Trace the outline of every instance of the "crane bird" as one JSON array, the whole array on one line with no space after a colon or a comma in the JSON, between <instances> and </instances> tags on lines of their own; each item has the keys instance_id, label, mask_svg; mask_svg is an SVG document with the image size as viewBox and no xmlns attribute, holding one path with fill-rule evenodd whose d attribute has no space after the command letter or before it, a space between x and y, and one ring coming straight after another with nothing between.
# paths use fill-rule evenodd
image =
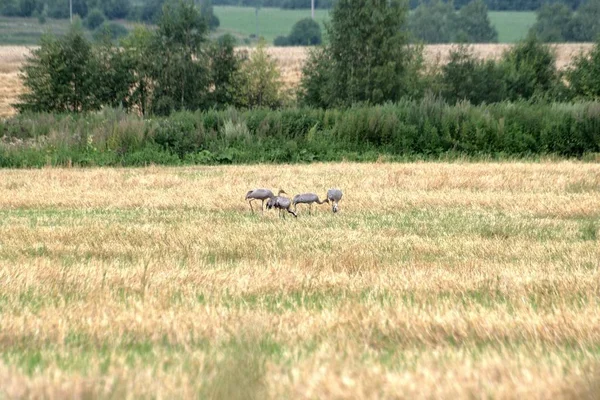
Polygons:
<instances>
[{"instance_id":1,"label":"crane bird","mask_svg":"<svg viewBox=\"0 0 600 400\"><path fill-rule=\"evenodd\" d=\"M340 189L332 188L327 191L327 198L332 205L332 210L334 214L335 213L339 210L338 205L339 202L342 198L343 194L341 190Z\"/></svg>"},{"instance_id":2,"label":"crane bird","mask_svg":"<svg viewBox=\"0 0 600 400\"><path fill-rule=\"evenodd\" d=\"M290 209L292 203L289 198L280 196L278 196L271 198L267 201L267 206L266 204L267 209L276 208L279 210L279 217L285 217L285 213L281 214L284 210L293 215L297 218L297 213Z\"/></svg>"},{"instance_id":3,"label":"crane bird","mask_svg":"<svg viewBox=\"0 0 600 400\"><path fill-rule=\"evenodd\" d=\"M312 193L304 193L296 195L293 199L292 202L295 212L297 209L297 204L309 204L309 214L311 214L312 208L313 203L321 204L325 203L329 203L329 199L319 200L318 194Z\"/></svg>"},{"instance_id":4,"label":"crane bird","mask_svg":"<svg viewBox=\"0 0 600 400\"><path fill-rule=\"evenodd\" d=\"M265 200L272 199L276 197L271 190L266 189L262 188L259 188L248 191L245 197L245 200L248 200L252 212L254 213L252 205L253 200L261 200L261 213L263 213ZM280 189L278 193L278 197L281 194L286 194L286 192Z\"/></svg>"}]
</instances>

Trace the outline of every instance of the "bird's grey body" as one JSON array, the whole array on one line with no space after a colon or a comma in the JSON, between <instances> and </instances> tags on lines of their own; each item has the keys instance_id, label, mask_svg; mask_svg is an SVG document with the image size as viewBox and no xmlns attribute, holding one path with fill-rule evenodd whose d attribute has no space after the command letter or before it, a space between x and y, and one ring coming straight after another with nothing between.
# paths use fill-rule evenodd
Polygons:
<instances>
[{"instance_id":1,"label":"bird's grey body","mask_svg":"<svg viewBox=\"0 0 600 400\"><path fill-rule=\"evenodd\" d=\"M328 199L320 200L317 194L313 193L304 193L296 195L291 202L294 206L294 212L297 208L297 204L309 204L309 215L311 212L313 203L322 204L327 202L328 204L329 200Z\"/></svg>"},{"instance_id":2,"label":"bird's grey body","mask_svg":"<svg viewBox=\"0 0 600 400\"><path fill-rule=\"evenodd\" d=\"M254 212L252 205L252 201L257 200L261 200L261 214L264 209L264 201L276 197L270 189L259 188L248 191L245 197L245 200L248 200L252 212ZM279 194L286 193L280 189Z\"/></svg>"},{"instance_id":3,"label":"bird's grey body","mask_svg":"<svg viewBox=\"0 0 600 400\"><path fill-rule=\"evenodd\" d=\"M336 188L332 188L327 191L327 198L332 205L332 210L335 214L338 210L338 204L339 202L342 198L343 194L341 190Z\"/></svg>"},{"instance_id":4,"label":"bird's grey body","mask_svg":"<svg viewBox=\"0 0 600 400\"><path fill-rule=\"evenodd\" d=\"M285 217L285 213L283 213L284 210L293 215L297 218L297 213L291 210L291 201L288 197L277 196L270 198L267 202L267 209L276 208L279 210L279 217Z\"/></svg>"}]
</instances>

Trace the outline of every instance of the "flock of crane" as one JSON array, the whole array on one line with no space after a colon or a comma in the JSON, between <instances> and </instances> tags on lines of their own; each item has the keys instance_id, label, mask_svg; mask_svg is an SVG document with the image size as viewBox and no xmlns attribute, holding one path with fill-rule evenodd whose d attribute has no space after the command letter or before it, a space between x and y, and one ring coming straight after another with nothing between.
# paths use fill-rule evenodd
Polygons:
<instances>
[{"instance_id":1,"label":"flock of crane","mask_svg":"<svg viewBox=\"0 0 600 400\"><path fill-rule=\"evenodd\" d=\"M304 193L296 195L291 200L281 194L288 194L281 188L276 196L270 189L259 188L248 191L245 198L249 203L252 213L254 213L252 202L255 200L261 200L261 213L263 213L265 200L267 201L266 206L267 209L275 208L279 210L279 217L285 217L285 210L297 218L297 204L309 204L309 215L311 212L313 203L321 204L326 203L331 203L333 213L338 212L338 203L342 198L343 192L339 189L333 188L328 190L325 200L320 200L317 194L313 193ZM290 209L293 205L294 209Z\"/></svg>"}]
</instances>

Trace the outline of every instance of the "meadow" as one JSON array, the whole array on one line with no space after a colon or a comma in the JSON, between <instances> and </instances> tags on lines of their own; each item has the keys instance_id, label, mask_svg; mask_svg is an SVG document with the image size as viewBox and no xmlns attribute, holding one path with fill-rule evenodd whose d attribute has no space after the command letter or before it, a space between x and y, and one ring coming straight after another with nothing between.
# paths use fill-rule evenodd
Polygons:
<instances>
[{"instance_id":1,"label":"meadow","mask_svg":"<svg viewBox=\"0 0 600 400\"><path fill-rule=\"evenodd\" d=\"M258 14L258 28L259 36L263 36L271 44L274 38L281 35L285 36L289 34L294 23L303 18L310 17L310 10L285 10L274 8L261 8ZM535 12L504 11L500 12L491 11L488 13L491 23L497 28L499 43L513 43L525 38L531 26L535 23L536 17ZM247 38L252 34L256 34L256 17L254 8L242 7L214 6L214 13L219 18L221 23L219 31L228 32L242 38ZM322 24L329 19L329 10L315 9L315 18Z\"/></svg>"},{"instance_id":2,"label":"meadow","mask_svg":"<svg viewBox=\"0 0 600 400\"><path fill-rule=\"evenodd\" d=\"M600 165L571 161L533 163L351 163L170 168L0 170L0 398L274 398L593 398L600 388L600 248L598 244L600 208ZM252 187L283 188L289 195L308 190L322 195L332 185L345 191L337 215L327 205L315 206L311 216L302 208L297 218L280 219L274 211L252 214L243 196Z\"/></svg>"},{"instance_id":3,"label":"meadow","mask_svg":"<svg viewBox=\"0 0 600 400\"><path fill-rule=\"evenodd\" d=\"M68 30L69 20L57 20L48 18L46 24L40 24L36 18L16 18L0 17L0 45L37 45L42 34L49 32L59 35L63 34ZM217 36L226 33L231 33L243 42L244 39L248 39L257 32L257 22L254 8L246 7L214 6L214 12L220 20L220 28L213 34ZM276 8L260 8L258 15L258 34L266 39L268 43L272 43L275 37L288 35L294 23L304 18L310 17L310 10L284 10ZM535 22L535 12L524 12L504 11L502 12L489 12L489 18L498 31L500 43L513 43L526 37L528 30ZM323 25L329 18L329 10L317 9L315 13L316 19ZM135 24L126 21L120 21L130 30ZM91 34L87 35L91 38Z\"/></svg>"}]
</instances>

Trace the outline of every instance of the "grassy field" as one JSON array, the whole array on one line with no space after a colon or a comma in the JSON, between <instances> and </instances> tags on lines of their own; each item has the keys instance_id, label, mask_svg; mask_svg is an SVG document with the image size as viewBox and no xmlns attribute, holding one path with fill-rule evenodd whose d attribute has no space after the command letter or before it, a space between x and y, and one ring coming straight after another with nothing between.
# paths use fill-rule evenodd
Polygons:
<instances>
[{"instance_id":1,"label":"grassy field","mask_svg":"<svg viewBox=\"0 0 600 400\"><path fill-rule=\"evenodd\" d=\"M115 169L0 170L0 397L55 398L195 397L210 398L593 398L600 388L600 248L598 244L600 208L600 165L572 162L478 164L318 164L302 166ZM323 204L310 217L302 208L298 218L279 219L274 211L253 215L243 200L246 191L258 185L290 192L315 191L321 195L332 185L345 190L338 215Z\"/></svg>"},{"instance_id":2,"label":"grassy field","mask_svg":"<svg viewBox=\"0 0 600 400\"><path fill-rule=\"evenodd\" d=\"M514 43L526 37L532 25L534 25L536 21L536 16L535 12L494 11L489 12L489 16L491 23L495 27L498 32L498 39L499 43Z\"/></svg>"},{"instance_id":3,"label":"grassy field","mask_svg":"<svg viewBox=\"0 0 600 400\"><path fill-rule=\"evenodd\" d=\"M294 23L303 18L310 17L310 10L284 10L273 8L264 8L259 11L259 35L264 36L267 41L272 42L275 37L281 35L288 35ZM525 37L529 29L535 22L535 12L489 12L489 18L498 31L500 43L513 43ZM254 8L234 7L215 6L214 11L221 21L221 30L235 34L240 37L246 37L256 33L256 17ZM316 9L316 19L322 23L329 18L328 10Z\"/></svg>"},{"instance_id":4,"label":"grassy field","mask_svg":"<svg viewBox=\"0 0 600 400\"><path fill-rule=\"evenodd\" d=\"M63 34L68 28L69 20L54 20L50 19L44 24L40 24L36 18L14 18L0 17L0 45L30 45L37 44L42 34L48 32L56 34ZM275 8L263 8L259 10L258 21L258 33L270 43L279 35L288 35L294 23L303 18L310 17L310 10L283 10ZM256 17L254 8L240 7L214 6L214 12L220 18L221 26L216 34L231 33L243 40L256 33ZM525 37L530 27L535 21L535 12L490 12L489 16L499 33L499 43L513 43ZM316 9L316 18L321 24L329 18L329 10ZM133 27L132 23L124 23L129 28Z\"/></svg>"},{"instance_id":5,"label":"grassy field","mask_svg":"<svg viewBox=\"0 0 600 400\"><path fill-rule=\"evenodd\" d=\"M260 8L258 15L258 30L259 36L263 36L270 44L278 36L287 36L290 32L293 25L301 19L311 16L310 10L284 10L276 8ZM231 33L241 38L247 38L252 34L256 34L256 17L254 8L241 7L214 6L214 14L219 18L220 22L219 32L225 33L226 32ZM329 10L317 9L315 12L315 16L323 28L323 22L329 19Z\"/></svg>"}]
</instances>

